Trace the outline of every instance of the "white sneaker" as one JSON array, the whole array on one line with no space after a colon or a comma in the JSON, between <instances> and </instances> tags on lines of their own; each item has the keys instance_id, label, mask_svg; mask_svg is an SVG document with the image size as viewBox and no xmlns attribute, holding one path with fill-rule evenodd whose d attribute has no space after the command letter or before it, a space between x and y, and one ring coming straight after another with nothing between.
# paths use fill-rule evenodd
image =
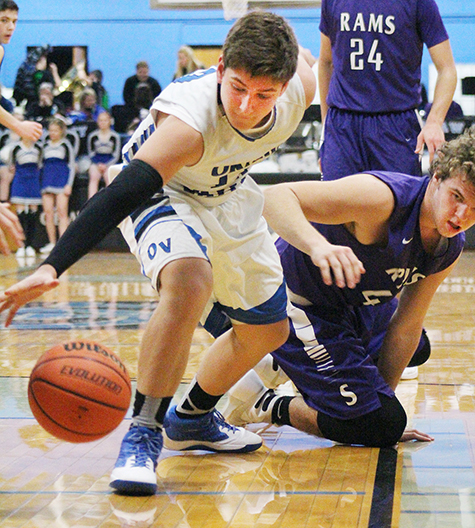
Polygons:
<instances>
[{"instance_id":1,"label":"white sneaker","mask_svg":"<svg viewBox=\"0 0 475 528\"><path fill-rule=\"evenodd\" d=\"M266 387L273 389L289 381L289 377L285 373L279 366L271 354L267 354L254 368L254 370L258 375L261 379Z\"/></svg>"},{"instance_id":2,"label":"white sneaker","mask_svg":"<svg viewBox=\"0 0 475 528\"><path fill-rule=\"evenodd\" d=\"M158 458L162 448L163 440L161 432L151 430L145 427L138 426L134 426L129 429L122 442L119 455L114 468L111 474L110 486L115 489L119 493L125 495L153 495L157 489L156 469Z\"/></svg>"},{"instance_id":3,"label":"white sneaker","mask_svg":"<svg viewBox=\"0 0 475 528\"><path fill-rule=\"evenodd\" d=\"M40 249L40 253L43 255L49 254L51 252L55 245L54 243L49 243Z\"/></svg>"},{"instance_id":4,"label":"white sneaker","mask_svg":"<svg viewBox=\"0 0 475 528\"><path fill-rule=\"evenodd\" d=\"M34 257L36 256L36 252L33 247L29 246L27 247L26 248L26 256L29 257Z\"/></svg>"},{"instance_id":5,"label":"white sneaker","mask_svg":"<svg viewBox=\"0 0 475 528\"><path fill-rule=\"evenodd\" d=\"M269 404L277 397L273 389L268 389L262 382L257 373L252 370L244 375L228 392L228 402L222 414L229 423L240 426L251 423L265 423L272 424L272 410L273 406Z\"/></svg>"},{"instance_id":6,"label":"white sneaker","mask_svg":"<svg viewBox=\"0 0 475 528\"><path fill-rule=\"evenodd\" d=\"M415 367L406 367L403 372L400 379L403 380L409 380L414 379L418 377L418 366L413 366Z\"/></svg>"},{"instance_id":7,"label":"white sneaker","mask_svg":"<svg viewBox=\"0 0 475 528\"><path fill-rule=\"evenodd\" d=\"M238 453L245 453L254 451L260 448L263 440L257 434L242 428L233 426L226 423L222 415L215 410L195 418L180 418L176 413L176 406L172 406L167 413L164 424L164 446L168 449L180 451L193 450L204 450L217 452Z\"/></svg>"}]
</instances>

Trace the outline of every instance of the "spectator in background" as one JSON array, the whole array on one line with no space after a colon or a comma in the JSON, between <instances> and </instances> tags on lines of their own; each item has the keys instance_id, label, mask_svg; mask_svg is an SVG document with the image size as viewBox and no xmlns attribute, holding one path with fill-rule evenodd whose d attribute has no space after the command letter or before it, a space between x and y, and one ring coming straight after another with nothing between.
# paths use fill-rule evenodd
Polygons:
<instances>
[{"instance_id":1,"label":"spectator in background","mask_svg":"<svg viewBox=\"0 0 475 528\"><path fill-rule=\"evenodd\" d=\"M99 114L105 111L103 107L97 103L97 96L95 91L91 88L85 88L79 98L79 109L70 111L67 117L70 119L71 123L92 121L96 122Z\"/></svg>"},{"instance_id":2,"label":"spectator in background","mask_svg":"<svg viewBox=\"0 0 475 528\"><path fill-rule=\"evenodd\" d=\"M88 83L92 89L96 92L97 100L98 104L104 108L105 110L109 110L109 96L107 91L102 83L103 79L103 74L101 70L94 70L89 73L88 79Z\"/></svg>"},{"instance_id":3,"label":"spectator in background","mask_svg":"<svg viewBox=\"0 0 475 528\"><path fill-rule=\"evenodd\" d=\"M204 64L199 61L195 56L193 49L188 46L184 45L179 48L178 52L178 56L176 70L173 79L174 80L190 73L199 69L203 69L205 68Z\"/></svg>"},{"instance_id":4,"label":"spectator in background","mask_svg":"<svg viewBox=\"0 0 475 528\"><path fill-rule=\"evenodd\" d=\"M39 144L30 140L21 139L14 144L11 150L9 164L14 167L13 171L14 175L11 187L11 203L16 205L16 210L25 235L25 242L23 247L18 248L16 255L17 258L29 257L35 257L36 253L33 246L37 221L38 207L42 202L40 187L40 172L42 153Z\"/></svg>"},{"instance_id":5,"label":"spectator in background","mask_svg":"<svg viewBox=\"0 0 475 528\"><path fill-rule=\"evenodd\" d=\"M150 72L148 63L144 61L139 61L136 66L136 74L126 79L123 90L123 97L126 107L133 110L135 105L135 89L139 83L145 83L149 85L152 93L153 98L154 98L161 93L161 87L158 81L149 75Z\"/></svg>"},{"instance_id":6,"label":"spectator in background","mask_svg":"<svg viewBox=\"0 0 475 528\"><path fill-rule=\"evenodd\" d=\"M97 120L98 128L89 135L87 139L88 155L91 161L88 173L89 174L88 197L89 199L98 191L99 183L104 178L109 167L119 162L121 153L121 139L118 133L111 129L111 117L109 112L105 111L100 113Z\"/></svg>"},{"instance_id":7,"label":"spectator in background","mask_svg":"<svg viewBox=\"0 0 475 528\"><path fill-rule=\"evenodd\" d=\"M47 82L55 86L59 86L61 81L55 64L50 64L49 69L47 63L47 57L50 50L49 46L35 47L29 51L25 60L18 69L14 85L13 96L17 105L22 105L26 99L25 111L28 113L31 106L39 101L39 86L43 83Z\"/></svg>"},{"instance_id":8,"label":"spectator in background","mask_svg":"<svg viewBox=\"0 0 475 528\"><path fill-rule=\"evenodd\" d=\"M59 114L65 117L66 111L64 104L53 95L53 85L48 82L43 82L39 88L39 100L30 105L26 114L26 118L39 122L46 127L48 119Z\"/></svg>"},{"instance_id":9,"label":"spectator in background","mask_svg":"<svg viewBox=\"0 0 475 528\"><path fill-rule=\"evenodd\" d=\"M97 129L97 117L106 110L97 103L97 99L96 92L91 88L87 87L81 93L79 100L79 109L68 112L67 119L70 132L75 132L79 138L79 144L75 149L77 165L77 172L83 174L87 174L90 164L90 160L87 151L87 138L93 131Z\"/></svg>"},{"instance_id":10,"label":"spectator in background","mask_svg":"<svg viewBox=\"0 0 475 528\"><path fill-rule=\"evenodd\" d=\"M140 83L135 87L134 101L134 105L133 109L127 109L128 115L127 133L131 135L138 125L147 115L154 99L150 86L146 83Z\"/></svg>"},{"instance_id":11,"label":"spectator in background","mask_svg":"<svg viewBox=\"0 0 475 528\"><path fill-rule=\"evenodd\" d=\"M9 156L10 152L9 148L4 148L6 145L19 140L19 136L15 133L0 124L0 202L5 202L9 200L10 194L10 186L14 174L14 170L8 163ZM11 115L14 111L14 104L2 94L0 97L0 106Z\"/></svg>"},{"instance_id":12,"label":"spectator in background","mask_svg":"<svg viewBox=\"0 0 475 528\"><path fill-rule=\"evenodd\" d=\"M48 254L53 248L57 240L55 220L55 209L57 214L59 235L60 237L69 225L69 218L68 214L69 202L75 175L75 157L74 148L66 138L67 129L66 122L59 118L53 118L50 122L48 128L49 137L46 139L43 150L42 184L41 188L43 208L45 215L45 222L49 243L39 251L43 254Z\"/></svg>"}]
</instances>

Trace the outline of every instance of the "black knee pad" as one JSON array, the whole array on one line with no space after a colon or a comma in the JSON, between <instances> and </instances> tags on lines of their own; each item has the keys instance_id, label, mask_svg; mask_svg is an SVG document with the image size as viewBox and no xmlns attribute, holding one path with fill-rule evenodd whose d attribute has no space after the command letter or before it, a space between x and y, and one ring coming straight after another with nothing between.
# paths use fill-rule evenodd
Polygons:
<instances>
[{"instance_id":1,"label":"black knee pad","mask_svg":"<svg viewBox=\"0 0 475 528\"><path fill-rule=\"evenodd\" d=\"M321 432L324 437L337 442L347 444L356 444L371 447L390 447L396 444L400 439L406 427L407 421L407 417L404 409L399 401L396 397L389 397L383 394L378 394L382 406L376 410L359 417L346 420L333 417L318 411L317 419L317 423Z\"/></svg>"},{"instance_id":2,"label":"black knee pad","mask_svg":"<svg viewBox=\"0 0 475 528\"><path fill-rule=\"evenodd\" d=\"M425 330L423 329L420 341L417 349L410 361L407 367L412 367L421 365L425 363L429 359L431 352L431 347L429 339Z\"/></svg>"}]
</instances>

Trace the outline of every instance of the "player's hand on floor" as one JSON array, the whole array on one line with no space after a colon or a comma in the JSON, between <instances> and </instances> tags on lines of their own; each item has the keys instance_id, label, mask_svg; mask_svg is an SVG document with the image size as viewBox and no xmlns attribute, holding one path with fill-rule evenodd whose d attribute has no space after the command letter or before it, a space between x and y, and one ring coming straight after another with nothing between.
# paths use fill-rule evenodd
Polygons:
<instances>
[{"instance_id":1,"label":"player's hand on floor","mask_svg":"<svg viewBox=\"0 0 475 528\"><path fill-rule=\"evenodd\" d=\"M423 442L429 442L434 440L434 438L427 434L419 431L415 429L406 429L401 437L400 442L418 441Z\"/></svg>"},{"instance_id":2,"label":"player's hand on floor","mask_svg":"<svg viewBox=\"0 0 475 528\"><path fill-rule=\"evenodd\" d=\"M10 210L10 205L6 203L0 203L0 251L5 255L9 255L11 252L7 238L7 234L11 237L15 245L19 247L23 245L24 236L22 227L18 218L14 212Z\"/></svg>"},{"instance_id":3,"label":"player's hand on floor","mask_svg":"<svg viewBox=\"0 0 475 528\"><path fill-rule=\"evenodd\" d=\"M51 266L46 264L37 269L34 273L23 280L15 284L2 293L0 293L0 312L8 311L5 327L9 326L18 310L24 305L40 296L44 293L58 286L59 281L56 277L56 270Z\"/></svg>"}]
</instances>

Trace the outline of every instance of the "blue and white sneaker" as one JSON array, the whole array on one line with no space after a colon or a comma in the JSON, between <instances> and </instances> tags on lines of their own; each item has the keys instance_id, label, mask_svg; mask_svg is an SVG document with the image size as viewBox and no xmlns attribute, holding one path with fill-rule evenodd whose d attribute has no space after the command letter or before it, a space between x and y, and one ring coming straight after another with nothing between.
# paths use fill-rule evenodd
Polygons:
<instances>
[{"instance_id":1,"label":"blue and white sneaker","mask_svg":"<svg viewBox=\"0 0 475 528\"><path fill-rule=\"evenodd\" d=\"M226 423L222 415L216 410L203 415L198 418L179 418L176 413L176 406L172 406L167 413L164 424L164 446L168 449L181 451L192 450L204 450L216 452L222 452L243 453L257 450L262 444L261 436L240 427L236 427Z\"/></svg>"},{"instance_id":2,"label":"blue and white sneaker","mask_svg":"<svg viewBox=\"0 0 475 528\"><path fill-rule=\"evenodd\" d=\"M156 467L163 443L163 439L161 431L155 431L146 427L136 426L132 426L124 437L116 464L111 476L110 486L120 493L127 495L153 495L157 487Z\"/></svg>"}]
</instances>

